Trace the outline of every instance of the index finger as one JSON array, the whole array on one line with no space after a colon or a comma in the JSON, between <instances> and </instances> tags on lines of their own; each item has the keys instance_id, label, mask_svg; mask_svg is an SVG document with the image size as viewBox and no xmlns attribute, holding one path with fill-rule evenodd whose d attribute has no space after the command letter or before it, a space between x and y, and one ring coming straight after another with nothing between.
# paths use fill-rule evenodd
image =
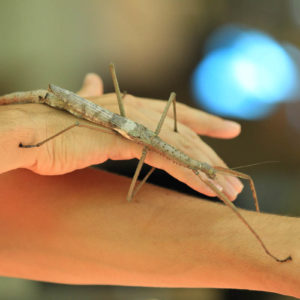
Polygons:
<instances>
[{"instance_id":1,"label":"index finger","mask_svg":"<svg viewBox=\"0 0 300 300\"><path fill-rule=\"evenodd\" d=\"M222 118L202 111L191 107L187 105L177 102L177 120L184 124L199 134L214 137L227 139L236 137L240 134L241 128L240 124L234 121L226 120ZM135 97L135 102L139 102L138 105L146 107L161 113L165 106L165 101L152 99L142 98ZM168 113L169 118L174 116L171 109Z\"/></svg>"}]
</instances>

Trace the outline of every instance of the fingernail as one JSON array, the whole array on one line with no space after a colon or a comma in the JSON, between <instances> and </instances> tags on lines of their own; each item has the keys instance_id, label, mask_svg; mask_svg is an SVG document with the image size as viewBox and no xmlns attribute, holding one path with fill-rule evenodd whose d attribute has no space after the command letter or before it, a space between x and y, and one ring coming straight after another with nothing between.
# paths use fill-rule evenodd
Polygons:
<instances>
[{"instance_id":1,"label":"fingernail","mask_svg":"<svg viewBox=\"0 0 300 300\"><path fill-rule=\"evenodd\" d=\"M91 72L89 74L88 72L85 76L85 79L83 80L88 81L92 80L92 79L96 74Z\"/></svg>"},{"instance_id":2,"label":"fingernail","mask_svg":"<svg viewBox=\"0 0 300 300\"><path fill-rule=\"evenodd\" d=\"M243 187L243 185L239 179L235 177L231 177L233 178L227 178L226 187L225 191L229 198L232 200L236 199L237 195L242 191Z\"/></svg>"},{"instance_id":3,"label":"fingernail","mask_svg":"<svg viewBox=\"0 0 300 300\"><path fill-rule=\"evenodd\" d=\"M236 130L240 130L241 129L241 125L238 123L233 121L225 120L225 126L228 128Z\"/></svg>"},{"instance_id":4,"label":"fingernail","mask_svg":"<svg viewBox=\"0 0 300 300\"><path fill-rule=\"evenodd\" d=\"M231 201L235 199L238 193L236 189L230 184L227 184L226 186L225 193L226 193L228 197Z\"/></svg>"},{"instance_id":5,"label":"fingernail","mask_svg":"<svg viewBox=\"0 0 300 300\"><path fill-rule=\"evenodd\" d=\"M87 76L98 76L97 73L93 72L90 72L85 75Z\"/></svg>"},{"instance_id":6,"label":"fingernail","mask_svg":"<svg viewBox=\"0 0 300 300\"><path fill-rule=\"evenodd\" d=\"M243 190L243 186L244 187L242 183L238 178L234 177L230 178L229 180L231 184L237 191L239 193Z\"/></svg>"}]
</instances>

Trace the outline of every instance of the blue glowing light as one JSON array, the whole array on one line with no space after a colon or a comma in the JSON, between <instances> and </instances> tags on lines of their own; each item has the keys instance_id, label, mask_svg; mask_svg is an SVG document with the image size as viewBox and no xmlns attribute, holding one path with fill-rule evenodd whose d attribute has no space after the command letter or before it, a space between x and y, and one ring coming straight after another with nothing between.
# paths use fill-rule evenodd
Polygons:
<instances>
[{"instance_id":1,"label":"blue glowing light","mask_svg":"<svg viewBox=\"0 0 300 300\"><path fill-rule=\"evenodd\" d=\"M282 46L265 34L255 31L243 31L230 26L227 31L223 28L216 33L208 43L207 48L208 52L204 59L197 67L193 75L192 84L193 91L197 99L207 110L221 115L249 119L261 118L273 111L277 103L286 99L291 96L296 85L297 76L297 72L293 62Z\"/></svg>"}]
</instances>

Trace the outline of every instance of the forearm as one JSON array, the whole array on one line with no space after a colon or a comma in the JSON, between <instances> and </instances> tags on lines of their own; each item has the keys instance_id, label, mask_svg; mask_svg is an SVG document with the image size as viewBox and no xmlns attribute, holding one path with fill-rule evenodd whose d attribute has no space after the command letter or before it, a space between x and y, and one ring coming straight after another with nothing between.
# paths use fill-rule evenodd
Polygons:
<instances>
[{"instance_id":1,"label":"forearm","mask_svg":"<svg viewBox=\"0 0 300 300\"><path fill-rule=\"evenodd\" d=\"M254 238L227 207L180 194L148 184L142 189L135 202L127 204L125 197L130 179L90 169L86 169L62 176L39 176L24 170L14 171L0 175L0 187L2 191L0 217L0 252L1 258L0 275L63 283L86 284L106 284L181 287L216 287L266 290L296 296L300 295L300 278L299 251L300 219L245 212L241 212L260 234L270 249L278 256L293 255L293 261L286 263L277 263L267 256Z\"/></svg>"}]
</instances>

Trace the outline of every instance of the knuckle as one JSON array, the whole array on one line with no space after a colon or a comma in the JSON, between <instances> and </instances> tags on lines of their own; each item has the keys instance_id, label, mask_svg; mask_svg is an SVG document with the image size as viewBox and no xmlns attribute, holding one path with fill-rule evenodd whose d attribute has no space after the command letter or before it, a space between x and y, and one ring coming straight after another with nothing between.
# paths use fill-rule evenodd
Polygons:
<instances>
[{"instance_id":1,"label":"knuckle","mask_svg":"<svg viewBox=\"0 0 300 300\"><path fill-rule=\"evenodd\" d=\"M23 122L27 122L31 120L31 116L30 112L26 110L21 107L15 106L17 107L9 107L9 109L4 109L6 110L1 111L1 120L3 123L3 125L11 127L16 127L18 128Z\"/></svg>"}]
</instances>

